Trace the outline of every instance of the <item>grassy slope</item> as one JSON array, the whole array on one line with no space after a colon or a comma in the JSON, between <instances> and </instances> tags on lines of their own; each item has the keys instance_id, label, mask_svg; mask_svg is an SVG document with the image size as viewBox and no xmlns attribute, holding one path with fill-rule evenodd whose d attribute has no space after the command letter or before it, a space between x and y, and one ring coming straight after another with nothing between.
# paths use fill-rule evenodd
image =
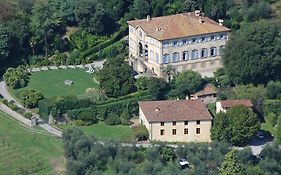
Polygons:
<instances>
[{"instance_id":1,"label":"grassy slope","mask_svg":"<svg viewBox=\"0 0 281 175\"><path fill-rule=\"evenodd\" d=\"M106 125L105 123L101 122L100 123L93 125L89 126L85 126L79 127L85 134L94 136L98 139L103 140L117 140L128 141L132 139L133 137L133 133L132 129L128 126L122 125ZM67 125L62 127L65 129L72 127L74 127L70 125Z\"/></svg>"},{"instance_id":2,"label":"grassy slope","mask_svg":"<svg viewBox=\"0 0 281 175\"><path fill-rule=\"evenodd\" d=\"M20 89L15 90L10 88L9 89L12 94L17 97L19 92L20 91L24 89L34 89L39 91L43 94L45 98L56 97L54 96L72 95L76 95L83 94L87 88L92 87L96 87L97 85L93 80L93 76L86 73L84 69L69 69L65 70L61 69L62 70L53 70L45 71L34 73L30 76L30 81L27 87ZM64 80L71 80L75 83L71 86L67 86L64 84Z\"/></svg>"},{"instance_id":3,"label":"grassy slope","mask_svg":"<svg viewBox=\"0 0 281 175\"><path fill-rule=\"evenodd\" d=\"M6 114L0 112L0 175L21 174L28 174L26 172L32 169L34 170L33 174L43 175L47 175L64 174L65 168L63 154L63 147L62 140L49 136L38 134L32 133L28 131L22 126L16 123L12 119L8 118Z\"/></svg>"}]
</instances>

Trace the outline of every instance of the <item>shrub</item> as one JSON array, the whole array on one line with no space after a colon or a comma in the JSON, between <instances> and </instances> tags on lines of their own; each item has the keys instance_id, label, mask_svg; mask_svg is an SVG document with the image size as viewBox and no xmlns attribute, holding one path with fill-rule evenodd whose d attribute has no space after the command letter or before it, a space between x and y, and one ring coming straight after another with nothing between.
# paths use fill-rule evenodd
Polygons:
<instances>
[{"instance_id":1,"label":"shrub","mask_svg":"<svg viewBox=\"0 0 281 175\"><path fill-rule=\"evenodd\" d=\"M8 100L7 99L3 99L2 102L4 104L8 106Z\"/></svg>"},{"instance_id":2,"label":"shrub","mask_svg":"<svg viewBox=\"0 0 281 175\"><path fill-rule=\"evenodd\" d=\"M149 138L149 134L148 131L144 125L140 125L140 126L133 127L134 135L137 141L141 141L146 140Z\"/></svg>"},{"instance_id":3,"label":"shrub","mask_svg":"<svg viewBox=\"0 0 281 175\"><path fill-rule=\"evenodd\" d=\"M29 78L30 73L22 66L17 67L19 68L8 68L3 76L4 79L8 86L10 86L15 89L24 87L28 84Z\"/></svg>"},{"instance_id":4,"label":"shrub","mask_svg":"<svg viewBox=\"0 0 281 175\"><path fill-rule=\"evenodd\" d=\"M272 112L273 113L277 115L281 113L281 100L266 100L264 103L264 112L267 114Z\"/></svg>"},{"instance_id":5,"label":"shrub","mask_svg":"<svg viewBox=\"0 0 281 175\"><path fill-rule=\"evenodd\" d=\"M120 118L117 114L113 113L109 113L106 119L105 118L105 123L109 125L116 125L121 124L121 122Z\"/></svg>"},{"instance_id":6,"label":"shrub","mask_svg":"<svg viewBox=\"0 0 281 175\"><path fill-rule=\"evenodd\" d=\"M20 108L19 106L19 108L16 112L22 115L25 115L23 114L27 111L23 108Z\"/></svg>"},{"instance_id":7,"label":"shrub","mask_svg":"<svg viewBox=\"0 0 281 175\"><path fill-rule=\"evenodd\" d=\"M31 119L32 115L33 116L32 112L28 112L30 111L24 113L24 115L25 118Z\"/></svg>"},{"instance_id":8,"label":"shrub","mask_svg":"<svg viewBox=\"0 0 281 175\"><path fill-rule=\"evenodd\" d=\"M50 114L52 108L55 104L55 98L50 98L52 99L43 99L38 101L39 114L41 118L48 119L48 115Z\"/></svg>"},{"instance_id":9,"label":"shrub","mask_svg":"<svg viewBox=\"0 0 281 175\"><path fill-rule=\"evenodd\" d=\"M29 108L33 108L38 106L38 101L42 99L43 99L43 95L38 91L30 89L26 90L24 90L20 92L19 97L23 100L24 106L28 107Z\"/></svg>"}]
</instances>

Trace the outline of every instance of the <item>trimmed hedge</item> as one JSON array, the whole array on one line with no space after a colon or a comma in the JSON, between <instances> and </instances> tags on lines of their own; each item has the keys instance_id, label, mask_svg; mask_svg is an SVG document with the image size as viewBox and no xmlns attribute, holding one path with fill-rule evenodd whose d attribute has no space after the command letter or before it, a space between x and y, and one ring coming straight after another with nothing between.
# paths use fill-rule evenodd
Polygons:
<instances>
[{"instance_id":1,"label":"trimmed hedge","mask_svg":"<svg viewBox=\"0 0 281 175\"><path fill-rule=\"evenodd\" d=\"M268 114L272 112L278 115L281 114L281 100L266 100L264 103L264 111L267 115Z\"/></svg>"},{"instance_id":2,"label":"trimmed hedge","mask_svg":"<svg viewBox=\"0 0 281 175\"><path fill-rule=\"evenodd\" d=\"M46 119L48 119L48 115L50 114L52 107L54 107L55 103L55 98L50 98L48 99L43 99L38 101L39 114L41 118Z\"/></svg>"}]
</instances>

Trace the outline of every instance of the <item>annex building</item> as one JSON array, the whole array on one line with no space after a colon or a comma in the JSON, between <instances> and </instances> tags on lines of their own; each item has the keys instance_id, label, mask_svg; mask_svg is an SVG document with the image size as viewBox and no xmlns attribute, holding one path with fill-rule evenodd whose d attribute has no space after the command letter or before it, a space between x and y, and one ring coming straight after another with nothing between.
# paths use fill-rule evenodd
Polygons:
<instances>
[{"instance_id":1,"label":"annex building","mask_svg":"<svg viewBox=\"0 0 281 175\"><path fill-rule=\"evenodd\" d=\"M210 131L212 123L212 117L208 110L206 106L199 98L195 100L177 100L155 101L145 101L139 102L139 117L140 123L146 127L149 133L149 140L172 142L211 142L210 134L211 135Z\"/></svg>"},{"instance_id":2,"label":"annex building","mask_svg":"<svg viewBox=\"0 0 281 175\"><path fill-rule=\"evenodd\" d=\"M143 72L150 71L158 76L163 76L163 70L165 66L170 65L174 67L178 73L186 70L191 69L200 73L204 76L213 76L213 71L222 66L221 58L226 42L227 42L230 29L223 26L223 20L219 20L219 22L214 21L209 18L204 16L200 11L186 13L159 17L153 17L147 16L147 19L143 19L128 21L129 29L129 61L130 63L136 71Z\"/></svg>"}]
</instances>

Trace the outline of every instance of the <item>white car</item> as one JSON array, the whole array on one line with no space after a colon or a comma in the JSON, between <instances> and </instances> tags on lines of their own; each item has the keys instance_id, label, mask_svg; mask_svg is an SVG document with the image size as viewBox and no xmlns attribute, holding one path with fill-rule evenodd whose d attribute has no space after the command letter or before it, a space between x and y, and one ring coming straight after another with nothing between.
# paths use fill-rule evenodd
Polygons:
<instances>
[{"instance_id":1,"label":"white car","mask_svg":"<svg viewBox=\"0 0 281 175\"><path fill-rule=\"evenodd\" d=\"M180 159L179 162L180 165L183 166L188 166L189 164L189 162L185 159Z\"/></svg>"}]
</instances>

